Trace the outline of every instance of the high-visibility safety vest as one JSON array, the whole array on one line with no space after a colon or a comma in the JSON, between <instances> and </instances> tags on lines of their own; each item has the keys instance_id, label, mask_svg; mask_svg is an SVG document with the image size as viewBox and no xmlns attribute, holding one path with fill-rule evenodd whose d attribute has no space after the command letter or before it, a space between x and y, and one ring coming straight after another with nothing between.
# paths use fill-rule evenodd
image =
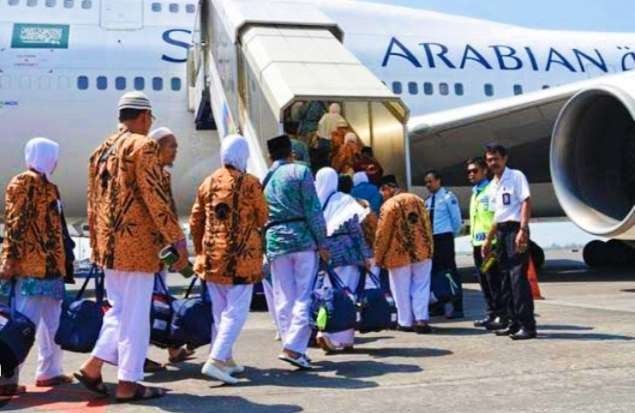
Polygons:
<instances>
[{"instance_id":1,"label":"high-visibility safety vest","mask_svg":"<svg viewBox=\"0 0 635 413\"><path fill-rule=\"evenodd\" d=\"M490 230L494 224L494 212L491 207L491 203L489 191L491 182L487 181L487 182L477 186L474 188L470 203L470 220L471 242L474 247L483 245Z\"/></svg>"}]
</instances>

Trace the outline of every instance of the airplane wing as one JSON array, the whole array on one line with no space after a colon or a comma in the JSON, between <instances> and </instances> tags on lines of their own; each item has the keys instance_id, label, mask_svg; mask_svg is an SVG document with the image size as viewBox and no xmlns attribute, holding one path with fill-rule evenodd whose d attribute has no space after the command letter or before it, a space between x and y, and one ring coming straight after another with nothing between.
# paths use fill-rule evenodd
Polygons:
<instances>
[{"instance_id":1,"label":"airplane wing","mask_svg":"<svg viewBox=\"0 0 635 413\"><path fill-rule=\"evenodd\" d=\"M532 183L548 183L552 181L549 172L549 147L555 122L564 104L579 91L605 83L635 78L635 73L622 73L573 83L509 98L501 99L411 118L408 124L410 147L410 156L412 185L423 186L423 179L426 169L438 169L444 175L444 184L451 186L466 186L464 161L473 156L482 155L484 145L491 142L501 143L510 148L510 162L516 167L525 171Z\"/></svg>"}]
</instances>

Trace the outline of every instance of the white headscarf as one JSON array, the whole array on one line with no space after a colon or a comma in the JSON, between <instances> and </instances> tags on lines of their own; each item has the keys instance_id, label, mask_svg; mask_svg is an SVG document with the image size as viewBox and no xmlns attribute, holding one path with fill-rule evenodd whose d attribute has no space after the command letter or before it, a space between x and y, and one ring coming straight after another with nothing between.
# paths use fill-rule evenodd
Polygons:
<instances>
[{"instance_id":1,"label":"white headscarf","mask_svg":"<svg viewBox=\"0 0 635 413\"><path fill-rule=\"evenodd\" d=\"M249 147L246 139L242 135L228 135L221 141L221 161L223 165L229 165L245 173L247 166L247 161L249 157Z\"/></svg>"},{"instance_id":2,"label":"white headscarf","mask_svg":"<svg viewBox=\"0 0 635 413\"><path fill-rule=\"evenodd\" d=\"M332 168L326 167L319 170L316 175L316 189L321 205L324 210L324 215L327 226L327 236L332 235L340 226L357 215L359 222L363 221L370 211L369 209L361 206L354 198L347 194L337 191L338 183L338 173ZM328 200L328 203L324 209L324 206Z\"/></svg>"},{"instance_id":3,"label":"white headscarf","mask_svg":"<svg viewBox=\"0 0 635 413\"><path fill-rule=\"evenodd\" d=\"M318 127L318 136L327 139L331 139L332 132L336 131L340 125L344 126L344 127L348 126L347 122L341 115L341 109L340 105L336 103L332 103L329 108L329 112L323 115L319 122Z\"/></svg>"},{"instance_id":4,"label":"white headscarf","mask_svg":"<svg viewBox=\"0 0 635 413\"><path fill-rule=\"evenodd\" d=\"M150 132L148 136L152 139L156 141L159 141L165 137L170 135L175 136L174 134L169 128L165 127L160 127Z\"/></svg>"},{"instance_id":5,"label":"white headscarf","mask_svg":"<svg viewBox=\"0 0 635 413\"><path fill-rule=\"evenodd\" d=\"M59 154L59 144L49 139L41 137L37 137L28 141L25 147L25 161L28 169L32 169L46 176L50 180L52 173L57 165Z\"/></svg>"},{"instance_id":6,"label":"white headscarf","mask_svg":"<svg viewBox=\"0 0 635 413\"><path fill-rule=\"evenodd\" d=\"M369 181L368 177L366 172L362 171L358 172L353 175L353 186L357 186L359 184L364 183L368 183Z\"/></svg>"}]
</instances>

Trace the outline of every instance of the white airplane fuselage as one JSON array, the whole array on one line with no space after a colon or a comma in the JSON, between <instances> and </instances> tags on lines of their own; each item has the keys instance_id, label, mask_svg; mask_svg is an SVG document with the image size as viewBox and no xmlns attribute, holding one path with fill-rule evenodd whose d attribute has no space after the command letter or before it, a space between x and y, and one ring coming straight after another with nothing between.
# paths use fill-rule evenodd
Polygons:
<instances>
[{"instance_id":1,"label":"white airplane fuselage","mask_svg":"<svg viewBox=\"0 0 635 413\"><path fill-rule=\"evenodd\" d=\"M173 186L180 212L187 215L197 186L218 164L219 139L215 132L194 130L194 116L188 109L185 59L195 18L191 8L195 2L171 0L179 9L174 13L166 2L158 12L151 1L92 1L90 8L83 8L78 0L70 9L60 0L48 8L43 0L31 7L23 0L16 5L0 0L0 136L2 140L0 186L4 188L10 178L24 169L23 146L33 136L46 136L61 143L61 158L54 179L60 188L69 216L82 216L85 212L87 161L90 153L117 127L115 104L122 93L135 89L143 90L152 100L157 121L155 126L169 126L179 137L179 154L173 175ZM314 0L325 14L338 23L344 34L344 45L407 103L412 117L514 95L635 68L635 33L596 33L535 30L485 21L392 6L341 1ZM132 5L138 6L142 13L124 13ZM460 148L438 148L442 150L460 151Z\"/></svg>"}]
</instances>

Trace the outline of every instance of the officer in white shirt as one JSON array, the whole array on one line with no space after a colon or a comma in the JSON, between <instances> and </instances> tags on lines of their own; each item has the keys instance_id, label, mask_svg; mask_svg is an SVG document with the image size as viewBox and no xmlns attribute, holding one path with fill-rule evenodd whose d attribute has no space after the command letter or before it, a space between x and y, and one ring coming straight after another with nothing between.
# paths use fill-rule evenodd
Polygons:
<instances>
[{"instance_id":1,"label":"officer in white shirt","mask_svg":"<svg viewBox=\"0 0 635 413\"><path fill-rule=\"evenodd\" d=\"M519 170L510 169L506 166L508 158L506 148L501 145L493 144L487 146L485 156L488 167L494 175L490 190L490 204L493 208L495 225L489 233L482 248L483 256L487 257L492 251L492 241L496 237L496 257L503 275L503 290L507 291L509 297L508 304L508 311L510 318L508 328L496 331L496 335L508 335L515 340L531 339L536 337L536 324L534 316L534 304L530 286L527 276L527 271L529 259L528 251L529 237L529 222L531 211L531 203L529 185L525 175Z\"/></svg>"},{"instance_id":2,"label":"officer in white shirt","mask_svg":"<svg viewBox=\"0 0 635 413\"><path fill-rule=\"evenodd\" d=\"M458 291L456 298L446 310L446 316L451 319L464 318L463 307L463 299L461 278L458 273L455 258L455 248L454 237L460 233L462 223L460 207L456 195L442 186L442 178L439 172L435 170L429 170L425 176L425 184L430 194L425 201L425 205L429 212L433 233L434 251L432 269L433 273L440 271L450 271Z\"/></svg>"}]
</instances>

